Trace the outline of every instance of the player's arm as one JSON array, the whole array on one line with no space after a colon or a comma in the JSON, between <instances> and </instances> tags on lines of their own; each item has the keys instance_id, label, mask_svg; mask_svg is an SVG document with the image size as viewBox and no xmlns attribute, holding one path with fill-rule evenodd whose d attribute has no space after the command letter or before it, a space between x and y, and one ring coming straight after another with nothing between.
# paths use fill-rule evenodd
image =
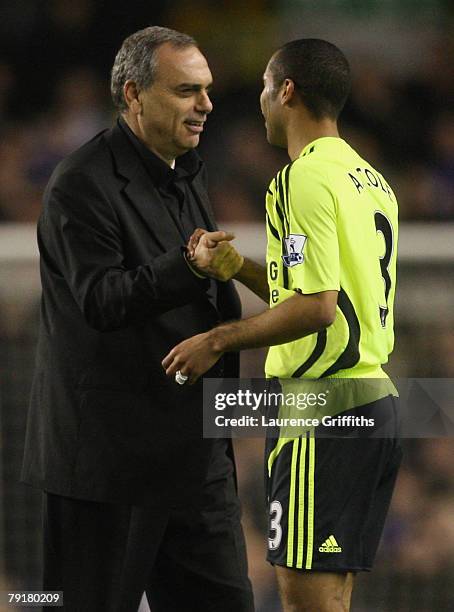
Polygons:
<instances>
[{"instance_id":1,"label":"player's arm","mask_svg":"<svg viewBox=\"0 0 454 612\"><path fill-rule=\"evenodd\" d=\"M334 322L336 310L338 291L332 290L318 293L305 295L297 293L277 306L251 318L225 324L184 341L172 349L162 362L168 376L174 376L177 370L188 376L191 384L212 367L225 352L278 345L298 339L326 328Z\"/></svg>"},{"instance_id":2,"label":"player's arm","mask_svg":"<svg viewBox=\"0 0 454 612\"><path fill-rule=\"evenodd\" d=\"M267 303L269 303L269 288L267 278L266 268L254 261L244 257L244 261L243 265L233 278L243 284L260 298Z\"/></svg>"},{"instance_id":3,"label":"player's arm","mask_svg":"<svg viewBox=\"0 0 454 612\"><path fill-rule=\"evenodd\" d=\"M223 352L265 347L287 343L314 333L326 328L334 322L336 310L338 291L325 291L320 293L305 295L297 293L277 306L257 315L244 320L232 322L215 328L208 333L214 349Z\"/></svg>"}]
</instances>

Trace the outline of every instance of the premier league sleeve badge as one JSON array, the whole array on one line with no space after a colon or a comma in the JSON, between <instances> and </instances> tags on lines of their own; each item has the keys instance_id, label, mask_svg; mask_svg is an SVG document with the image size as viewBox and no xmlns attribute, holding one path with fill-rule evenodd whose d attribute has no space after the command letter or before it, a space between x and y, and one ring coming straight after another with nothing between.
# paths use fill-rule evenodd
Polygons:
<instances>
[{"instance_id":1,"label":"premier league sleeve badge","mask_svg":"<svg viewBox=\"0 0 454 612\"><path fill-rule=\"evenodd\" d=\"M303 263L304 261L303 249L307 240L307 236L300 234L288 234L290 235L284 238L284 244L286 253L282 256L283 262L286 267L292 267Z\"/></svg>"}]
</instances>

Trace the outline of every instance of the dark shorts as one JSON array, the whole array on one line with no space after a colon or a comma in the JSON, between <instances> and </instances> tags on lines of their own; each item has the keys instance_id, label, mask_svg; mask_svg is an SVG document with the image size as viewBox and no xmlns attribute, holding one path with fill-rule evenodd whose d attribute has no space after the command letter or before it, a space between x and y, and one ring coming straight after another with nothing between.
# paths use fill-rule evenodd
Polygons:
<instances>
[{"instance_id":1,"label":"dark shorts","mask_svg":"<svg viewBox=\"0 0 454 612\"><path fill-rule=\"evenodd\" d=\"M376 402L341 413L347 416L378 417L379 437L374 437L374 431L351 427L320 427L286 443L272 464L270 476L266 470L269 519L268 561L276 565L305 570L340 572L370 570L378 547L401 459L401 448L398 436L398 401L394 396L389 396ZM276 444L276 439L267 441L267 457Z\"/></svg>"},{"instance_id":2,"label":"dark shorts","mask_svg":"<svg viewBox=\"0 0 454 612\"><path fill-rule=\"evenodd\" d=\"M141 506L120 505L73 499L49 493L44 493L44 590L63 590L65 612L136 612L144 590L153 612L229 612L233 611L250 612L254 610L252 591L248 577L245 544L240 521L240 514L231 461L230 468L206 484L200 497L181 507L168 507L159 504L159 495L155 505Z\"/></svg>"}]
</instances>

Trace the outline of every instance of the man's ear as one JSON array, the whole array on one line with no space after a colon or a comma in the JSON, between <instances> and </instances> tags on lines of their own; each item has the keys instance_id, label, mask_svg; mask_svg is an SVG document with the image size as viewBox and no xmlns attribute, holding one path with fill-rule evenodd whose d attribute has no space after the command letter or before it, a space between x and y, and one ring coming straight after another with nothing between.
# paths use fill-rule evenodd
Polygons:
<instances>
[{"instance_id":1,"label":"man's ear","mask_svg":"<svg viewBox=\"0 0 454 612\"><path fill-rule=\"evenodd\" d=\"M127 80L124 85L123 89L123 93L124 97L129 109L132 113L136 115L141 114L142 110L142 104L139 98L139 91L136 84L134 80Z\"/></svg>"},{"instance_id":2,"label":"man's ear","mask_svg":"<svg viewBox=\"0 0 454 612\"><path fill-rule=\"evenodd\" d=\"M285 80L282 86L281 97L281 101L283 105L288 104L294 99L295 93L295 85L292 79L285 79Z\"/></svg>"}]
</instances>

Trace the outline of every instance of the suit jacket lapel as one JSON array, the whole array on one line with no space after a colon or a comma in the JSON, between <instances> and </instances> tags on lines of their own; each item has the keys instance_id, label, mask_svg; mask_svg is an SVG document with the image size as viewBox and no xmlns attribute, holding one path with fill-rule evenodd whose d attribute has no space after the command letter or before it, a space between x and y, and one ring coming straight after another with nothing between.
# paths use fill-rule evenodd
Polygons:
<instances>
[{"instance_id":1,"label":"suit jacket lapel","mask_svg":"<svg viewBox=\"0 0 454 612\"><path fill-rule=\"evenodd\" d=\"M161 197L144 168L142 172L138 172L134 178L126 185L124 191L130 201L132 206L137 210L153 233L158 241L166 251L170 245L182 244L182 238L167 208L163 202Z\"/></svg>"},{"instance_id":2,"label":"suit jacket lapel","mask_svg":"<svg viewBox=\"0 0 454 612\"><path fill-rule=\"evenodd\" d=\"M140 159L129 140L117 124L106 136L113 153L117 171L127 180L124 190L131 204L141 216L164 250L168 249L169 245L181 244L182 240L174 221Z\"/></svg>"}]
</instances>

